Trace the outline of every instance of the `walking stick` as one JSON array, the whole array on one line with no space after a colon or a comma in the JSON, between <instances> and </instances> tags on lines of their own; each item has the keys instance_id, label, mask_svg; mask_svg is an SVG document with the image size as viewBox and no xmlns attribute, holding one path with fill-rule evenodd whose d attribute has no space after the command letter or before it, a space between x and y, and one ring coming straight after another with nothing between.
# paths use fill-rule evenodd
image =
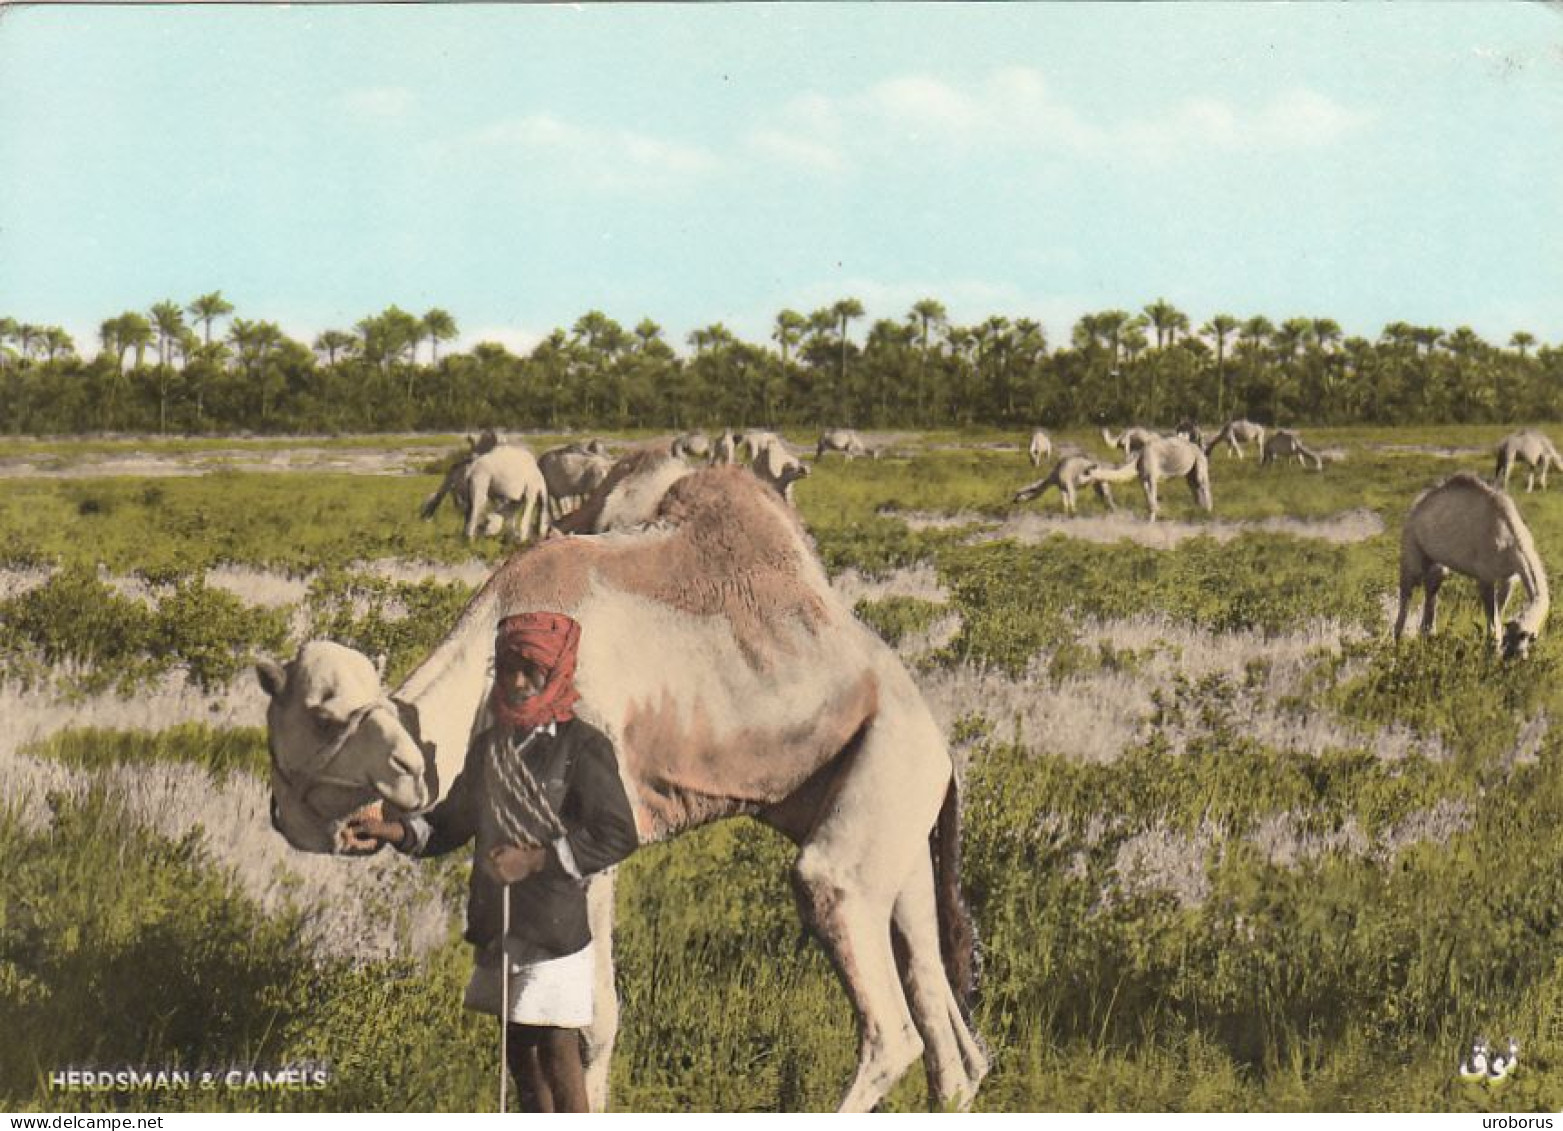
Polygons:
<instances>
[{"instance_id":1,"label":"walking stick","mask_svg":"<svg viewBox=\"0 0 1563 1131\"><path fill-rule=\"evenodd\" d=\"M508 1029L509 1001L509 962L505 943L508 935L510 886L506 883L502 888L501 906L502 928L500 937L501 983L501 1004L500 1017L501 1039L501 1055L499 1089L499 1113L507 1113Z\"/></svg>"}]
</instances>

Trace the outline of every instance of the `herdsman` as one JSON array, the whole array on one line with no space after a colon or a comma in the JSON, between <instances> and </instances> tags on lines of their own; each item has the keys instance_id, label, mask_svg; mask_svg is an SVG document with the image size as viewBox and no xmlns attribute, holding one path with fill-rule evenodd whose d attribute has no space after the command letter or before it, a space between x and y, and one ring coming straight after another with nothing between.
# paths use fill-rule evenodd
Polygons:
<instances>
[{"instance_id":1,"label":"herdsman","mask_svg":"<svg viewBox=\"0 0 1563 1131\"><path fill-rule=\"evenodd\" d=\"M573 684L581 626L567 616L534 611L500 621L495 646L495 682L490 707L496 723L477 736L447 797L424 816L395 821L360 819L348 826L361 847L390 843L412 856L440 856L476 839L475 866L470 880L466 938L475 946L475 968L464 999L468 1008L507 1017L508 1063L526 1111L587 1111L579 1032L592 1019L595 964L591 937L587 917L585 877L620 862L638 845L636 827L609 738L573 714L578 695ZM509 1009L502 1011L502 953L509 966ZM508 928L502 927L504 886L509 885Z\"/></svg>"}]
</instances>

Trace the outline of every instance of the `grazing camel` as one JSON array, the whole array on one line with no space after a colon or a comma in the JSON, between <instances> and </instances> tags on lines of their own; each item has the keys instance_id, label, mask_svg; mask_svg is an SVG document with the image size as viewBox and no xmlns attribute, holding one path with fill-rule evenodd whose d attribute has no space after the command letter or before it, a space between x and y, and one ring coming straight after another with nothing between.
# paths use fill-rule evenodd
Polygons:
<instances>
[{"instance_id":1,"label":"grazing camel","mask_svg":"<svg viewBox=\"0 0 1563 1131\"><path fill-rule=\"evenodd\" d=\"M1102 438L1109 447L1121 450L1125 456L1132 456L1148 444L1161 438L1158 433L1148 429L1136 426L1127 428L1115 438L1105 426L1101 430Z\"/></svg>"},{"instance_id":2,"label":"grazing camel","mask_svg":"<svg viewBox=\"0 0 1563 1131\"><path fill-rule=\"evenodd\" d=\"M610 456L592 452L584 445L571 445L546 451L537 461L546 485L551 516L556 519L577 508L606 477L614 462Z\"/></svg>"},{"instance_id":3,"label":"grazing camel","mask_svg":"<svg viewBox=\"0 0 1563 1131\"><path fill-rule=\"evenodd\" d=\"M877 448L871 448L864 442L856 431L848 429L832 429L823 433L818 443L816 453L816 463L828 452L841 452L849 461L858 456L866 455L877 461L880 453Z\"/></svg>"},{"instance_id":4,"label":"grazing camel","mask_svg":"<svg viewBox=\"0 0 1563 1131\"><path fill-rule=\"evenodd\" d=\"M700 431L691 431L676 437L670 445L670 454L680 458L690 457L705 459L709 457L711 450L710 441L706 434Z\"/></svg>"},{"instance_id":5,"label":"grazing camel","mask_svg":"<svg viewBox=\"0 0 1563 1131\"><path fill-rule=\"evenodd\" d=\"M724 818L751 814L799 845L792 876L800 913L829 956L857 1016L858 1068L840 1103L843 1110L871 1110L921 1056L935 1103L965 1107L974 1097L988 1064L963 1010L975 954L958 878L959 809L953 759L943 735L901 659L834 593L795 513L741 468L706 468L676 481L659 507L658 522L633 532L551 539L511 556L473 598L452 629L390 697L367 657L330 642L307 642L286 667L263 660L257 674L267 694L273 824L291 845L307 852L342 853L346 820L384 803L407 811L427 808L456 776L475 726L484 726L494 628L501 618L533 609L564 613L581 623L576 711L612 739L643 844ZM597 1015L585 1035L591 1095L601 1109L618 1010L611 977L611 876L593 878L589 904L601 956Z\"/></svg>"},{"instance_id":6,"label":"grazing camel","mask_svg":"<svg viewBox=\"0 0 1563 1131\"><path fill-rule=\"evenodd\" d=\"M1421 632L1426 636L1434 631L1438 588L1451 570L1476 579L1490 636L1506 658L1524 656L1538 636L1549 612L1549 581L1530 532L1510 496L1471 473L1458 473L1417 496L1403 528L1399 575L1399 606L1393 635L1397 643L1403 632L1412 591L1422 585L1425 595ZM1501 626L1500 618L1515 577L1519 577L1529 600L1516 618Z\"/></svg>"},{"instance_id":7,"label":"grazing camel","mask_svg":"<svg viewBox=\"0 0 1563 1131\"><path fill-rule=\"evenodd\" d=\"M465 537L471 541L483 527L491 503L500 516L514 516L514 535L520 542L526 539L535 507L537 515L537 537L545 537L549 528L547 486L537 461L528 449L518 444L502 444L461 460L449 469L442 484L422 505L420 513L425 520L431 519L447 493L465 514Z\"/></svg>"},{"instance_id":8,"label":"grazing camel","mask_svg":"<svg viewBox=\"0 0 1563 1131\"><path fill-rule=\"evenodd\" d=\"M1050 457L1052 453L1052 443L1046 432L1040 429L1036 429L1032 433L1028 449L1028 453L1031 464L1034 468L1039 466L1043 460Z\"/></svg>"},{"instance_id":9,"label":"grazing camel","mask_svg":"<svg viewBox=\"0 0 1563 1131\"><path fill-rule=\"evenodd\" d=\"M1295 457L1299 463L1305 466L1310 459L1313 463L1315 470L1323 471L1324 463L1323 456L1304 445L1298 432L1293 429L1278 429L1264 441L1261 466L1267 466L1279 459Z\"/></svg>"},{"instance_id":10,"label":"grazing camel","mask_svg":"<svg viewBox=\"0 0 1563 1131\"><path fill-rule=\"evenodd\" d=\"M603 480L582 505L555 523L554 530L566 534L596 534L614 530L626 530L653 521L660 503L674 482L692 473L691 467L659 445L631 450L615 462Z\"/></svg>"},{"instance_id":11,"label":"grazing camel","mask_svg":"<svg viewBox=\"0 0 1563 1131\"><path fill-rule=\"evenodd\" d=\"M1252 442L1255 446L1256 452L1262 455L1266 433L1263 426L1245 419L1235 419L1228 422L1205 447L1206 455L1212 455L1216 447L1224 443L1228 444L1237 458L1243 459L1243 445Z\"/></svg>"},{"instance_id":12,"label":"grazing camel","mask_svg":"<svg viewBox=\"0 0 1563 1131\"><path fill-rule=\"evenodd\" d=\"M1065 513L1073 516L1076 511L1076 491L1087 482L1084 478L1086 471L1100 466L1096 460L1077 454L1064 455L1055 465L1046 477L1022 488L1014 494L1013 501L1020 502L1040 497L1051 487L1057 487L1063 498ZM1105 481L1097 480L1090 484L1109 510L1116 510L1109 486Z\"/></svg>"},{"instance_id":13,"label":"grazing camel","mask_svg":"<svg viewBox=\"0 0 1563 1131\"><path fill-rule=\"evenodd\" d=\"M788 504L794 503L792 486L795 481L809 475L809 468L779 442L759 444L749 467L755 476L779 493Z\"/></svg>"},{"instance_id":14,"label":"grazing camel","mask_svg":"<svg viewBox=\"0 0 1563 1131\"><path fill-rule=\"evenodd\" d=\"M1497 462L1494 482L1505 490L1516 461L1528 464L1526 492L1532 491L1539 471L1541 489L1546 489L1548 468L1563 469L1563 458L1548 437L1539 430L1525 429L1506 436L1496 448Z\"/></svg>"},{"instance_id":15,"label":"grazing camel","mask_svg":"<svg viewBox=\"0 0 1563 1131\"><path fill-rule=\"evenodd\" d=\"M1159 437L1141 447L1137 455L1117 467L1098 465L1084 469L1079 478L1080 485L1104 482L1123 482L1138 479L1147 500L1150 521L1155 522L1159 512L1157 485L1159 480L1175 477L1184 477L1196 502L1208 513L1213 509L1208 458L1200 447L1180 437Z\"/></svg>"}]
</instances>

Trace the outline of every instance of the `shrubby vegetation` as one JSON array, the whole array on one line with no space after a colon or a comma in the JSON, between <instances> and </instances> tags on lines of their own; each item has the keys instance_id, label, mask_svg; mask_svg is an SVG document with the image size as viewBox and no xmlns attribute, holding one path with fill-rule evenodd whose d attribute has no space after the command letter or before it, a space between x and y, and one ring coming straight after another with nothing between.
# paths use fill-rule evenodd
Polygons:
<instances>
[{"instance_id":1,"label":"shrubby vegetation","mask_svg":"<svg viewBox=\"0 0 1563 1131\"><path fill-rule=\"evenodd\" d=\"M1068 342L1050 343L1036 320L993 316L967 326L953 323L937 299L920 300L901 316L878 317L854 338L868 311L851 297L810 313L780 311L767 343L742 342L720 323L690 331L682 357L650 317L628 329L599 310L586 312L569 329L557 328L523 357L494 342L442 355L439 347L457 336L456 320L443 309L416 315L394 306L304 344L272 322L243 317L216 291L182 306L168 299L103 321L95 352L55 328L0 318L0 432L359 432L480 426L616 429L728 425L902 427L1073 425L1100 419L1170 423L1182 415L1208 420L1244 415L1269 423L1465 423L1558 418L1563 408L1563 352L1522 331L1495 345L1471 331L1391 322L1373 339L1346 335L1333 318L1214 314L1200 324L1162 297L1140 310L1088 312L1071 329Z\"/></svg>"},{"instance_id":2,"label":"shrubby vegetation","mask_svg":"<svg viewBox=\"0 0 1563 1131\"><path fill-rule=\"evenodd\" d=\"M830 567L879 574L917 562L934 567L950 601L886 595L859 610L887 639L905 638L956 612L961 632L931 660L1061 680L1096 664L1132 671L1143 659L1090 638L1091 621L1155 616L1181 631L1279 636L1331 621L1346 641L1302 662L1290 704L1343 721L1332 744L1306 752L1267 745L1246 713L1267 668L1169 676L1139 735L1115 760L1087 764L1066 750L999 739L1001 720L969 714L952 728L964 757L965 883L984 958L974 1016L996 1065L977 1102L983 1110L1557 1109L1563 1102L1563 839L1563 740L1544 724L1563 715L1553 632L1524 664L1502 664L1484 651L1472 587L1456 578L1445 589L1445 634L1395 647L1385 639L1399 519L1414 492L1462 463L1388 445L1484 448L1488 433L1469 430L1322 434L1349 454L1321 476L1216 458L1217 521L1328 516L1365 506L1384 519L1385 532L1339 545L1276 530L1190 539L1169 550L1061 538L966 543L960 529L908 530L895 511L967 512L974 527L1037 510L1004 502L1031 471L1017 451L921 451L913 458L824 465L799 486L800 505ZM0 1028L44 1037L0 1044L0 1106L58 1108L37 1070L62 1064L332 1061L334 1082L323 1092L83 1095L82 1106L473 1109L491 1105L497 1056L494 1026L459 1009L467 958L456 939L422 961L324 961L304 949L297 917L261 915L195 835L175 841L136 826L105 787L53 803L46 826L0 811ZM182 662L223 681L216 640L274 642L296 612L303 627L388 656L394 679L447 627L468 592L462 585L383 581L351 563L391 554L449 560L468 552L451 526L424 527L411 516L428 478L276 477L233 475L220 483L234 507L193 479L159 482L154 506L136 481L20 482L33 508L0 500L0 541L14 565L65 564L47 583L0 603L1 654L23 674L61 662L109 681ZM850 1012L823 958L798 925L788 880L789 846L754 822L728 822L638 854L621 869L618 956L625 1025L614 1070L614 1105L631 1110L826 1108L834 1103L854 1061ZM186 727L155 734L70 729L29 750L93 774L102 765L186 759L232 774L264 765L263 732ZM311 586L296 610L255 611L175 570L181 554L309 572ZM1475 1033L1522 1041L1522 1071L1499 1087L1461 1084L1454 1068ZM1563 503L1542 494L1517 496L1546 559L1563 561ZM153 585L147 601L119 596L92 568L95 556ZM1391 727L1440 739L1394 760L1376 752L1371 739ZM166 516L205 513L216 556ZM1167 494L1167 517L1205 523L1177 484ZM915 1072L887 1106L919 1108L924 1086ZM147 643L166 617L176 658Z\"/></svg>"}]
</instances>

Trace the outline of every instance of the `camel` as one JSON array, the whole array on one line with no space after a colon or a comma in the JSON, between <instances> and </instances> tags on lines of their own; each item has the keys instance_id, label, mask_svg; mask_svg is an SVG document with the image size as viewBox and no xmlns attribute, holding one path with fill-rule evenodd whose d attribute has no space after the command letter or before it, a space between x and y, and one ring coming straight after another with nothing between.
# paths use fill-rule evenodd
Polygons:
<instances>
[{"instance_id":1,"label":"camel","mask_svg":"<svg viewBox=\"0 0 1563 1131\"><path fill-rule=\"evenodd\" d=\"M778 441L758 444L749 467L755 476L778 492L789 505L793 503L793 482L810 474L808 467L804 464Z\"/></svg>"},{"instance_id":2,"label":"camel","mask_svg":"<svg viewBox=\"0 0 1563 1131\"><path fill-rule=\"evenodd\" d=\"M1039 467L1043 459L1051 457L1052 451L1052 443L1046 432L1040 429L1035 429L1032 433L1028 449L1029 459L1033 467Z\"/></svg>"},{"instance_id":3,"label":"camel","mask_svg":"<svg viewBox=\"0 0 1563 1131\"><path fill-rule=\"evenodd\" d=\"M556 519L573 510L605 479L614 462L608 455L592 453L585 445L571 445L546 451L537 461L546 485L551 515Z\"/></svg>"},{"instance_id":4,"label":"camel","mask_svg":"<svg viewBox=\"0 0 1563 1131\"><path fill-rule=\"evenodd\" d=\"M1264 441L1261 466L1267 466L1279 459L1295 457L1299 464L1306 466L1310 459L1313 463L1315 470L1323 471L1324 461L1322 455L1304 445L1298 432L1293 429L1278 429Z\"/></svg>"},{"instance_id":5,"label":"camel","mask_svg":"<svg viewBox=\"0 0 1563 1131\"><path fill-rule=\"evenodd\" d=\"M546 482L535 458L527 448L518 444L500 444L478 454L470 455L452 465L440 487L422 505L420 513L425 520L431 519L447 493L465 514L465 537L470 541L482 529L490 504L502 516L514 516L514 534L519 542L526 539L535 507L537 515L537 537L546 537L549 526Z\"/></svg>"},{"instance_id":6,"label":"camel","mask_svg":"<svg viewBox=\"0 0 1563 1131\"><path fill-rule=\"evenodd\" d=\"M816 463L828 452L841 452L849 462L857 456L866 455L876 460L879 458L879 450L868 446L856 431L849 429L833 429L825 431L820 437L816 451Z\"/></svg>"},{"instance_id":7,"label":"camel","mask_svg":"<svg viewBox=\"0 0 1563 1131\"><path fill-rule=\"evenodd\" d=\"M1119 449L1127 456L1132 457L1146 445L1161 438L1157 432L1136 426L1127 428L1115 438L1105 426L1101 430L1102 438L1109 447Z\"/></svg>"},{"instance_id":8,"label":"camel","mask_svg":"<svg viewBox=\"0 0 1563 1131\"><path fill-rule=\"evenodd\" d=\"M1206 454L1211 455L1224 441L1229 446L1238 459L1243 459L1243 444L1253 443L1258 453L1262 454L1265 438L1264 426L1245 419L1235 419L1228 422L1205 447Z\"/></svg>"},{"instance_id":9,"label":"camel","mask_svg":"<svg viewBox=\"0 0 1563 1131\"><path fill-rule=\"evenodd\" d=\"M1055 465L1046 477L1020 489L1013 497L1013 501L1020 502L1040 497L1051 487L1057 487L1062 495L1066 514L1074 515L1076 511L1076 492L1083 484L1083 477L1086 471L1100 466L1097 461L1079 454L1064 455ZM1099 497L1110 510L1116 510L1109 486L1105 481L1097 480L1091 484Z\"/></svg>"},{"instance_id":10,"label":"camel","mask_svg":"<svg viewBox=\"0 0 1563 1131\"><path fill-rule=\"evenodd\" d=\"M725 817L751 814L799 846L792 876L801 915L831 959L858 1019L858 1067L839 1105L850 1112L870 1110L921 1056L935 1103L968 1106L988 1068L986 1056L967 1022L962 1000L969 987L973 945L957 882L959 810L953 759L943 735L904 664L834 593L797 515L741 468L705 468L675 481L658 509L658 522L635 531L547 540L514 554L476 594L449 633L390 697L366 657L333 643L307 642L286 668L265 660L256 669L266 693L275 826L291 845L307 852L341 853L346 819L380 804L422 810L452 781L485 710L494 627L505 616L534 609L564 613L581 622L577 711L613 740L642 841L655 842ZM585 1036L592 1094L601 1109L617 1015L609 945L603 945L598 1014ZM611 940L612 878L599 876L589 893L595 938Z\"/></svg>"},{"instance_id":11,"label":"camel","mask_svg":"<svg viewBox=\"0 0 1563 1131\"><path fill-rule=\"evenodd\" d=\"M692 473L693 469L682 460L671 455L664 447L658 445L631 450L615 462L603 480L580 507L560 519L553 527L557 532L567 534L596 534L614 530L627 530L653 521L662 500L673 483Z\"/></svg>"},{"instance_id":12,"label":"camel","mask_svg":"<svg viewBox=\"0 0 1563 1131\"><path fill-rule=\"evenodd\" d=\"M1471 473L1457 473L1419 495L1410 509L1402 535L1399 578L1399 607L1393 633L1397 643L1402 635L1412 591L1421 584L1425 595L1420 633L1427 635L1434 631L1438 588L1451 570L1477 580L1489 636L1506 658L1523 657L1537 638L1549 612L1550 594L1546 573L1529 530L1510 496ZM1516 618L1501 626L1500 618L1517 576L1529 599Z\"/></svg>"},{"instance_id":13,"label":"camel","mask_svg":"<svg viewBox=\"0 0 1563 1131\"><path fill-rule=\"evenodd\" d=\"M764 446L776 446L785 451L790 450L784 439L773 431L750 429L740 434L737 441L738 446L746 453L746 458L752 460Z\"/></svg>"},{"instance_id":14,"label":"camel","mask_svg":"<svg viewBox=\"0 0 1563 1131\"><path fill-rule=\"evenodd\" d=\"M1154 522L1158 516L1158 480L1174 477L1185 477L1196 502L1208 513L1213 507L1211 494L1208 458L1200 447L1180 437L1159 437L1139 448L1139 453L1118 467L1111 467L1098 464L1083 470L1077 479L1080 485L1108 482L1125 482L1138 478L1147 501L1150 521Z\"/></svg>"},{"instance_id":15,"label":"camel","mask_svg":"<svg viewBox=\"0 0 1563 1131\"><path fill-rule=\"evenodd\" d=\"M1191 418L1185 418L1179 422L1173 434L1202 447L1204 446L1203 432L1198 423Z\"/></svg>"},{"instance_id":16,"label":"camel","mask_svg":"<svg viewBox=\"0 0 1563 1131\"><path fill-rule=\"evenodd\" d=\"M710 440L703 431L690 431L682 434L674 439L670 446L670 453L678 458L691 457L702 459L708 458L711 452Z\"/></svg>"},{"instance_id":17,"label":"camel","mask_svg":"<svg viewBox=\"0 0 1563 1131\"><path fill-rule=\"evenodd\" d=\"M737 434L727 428L720 435L715 443L710 462L716 465L731 465L737 462L736 454L738 442Z\"/></svg>"},{"instance_id":18,"label":"camel","mask_svg":"<svg viewBox=\"0 0 1563 1131\"><path fill-rule=\"evenodd\" d=\"M1538 430L1526 429L1507 435L1496 448L1497 462L1494 482L1505 490L1516 460L1528 464L1526 492L1532 491L1539 471L1541 488L1546 490L1548 468L1563 469L1563 458L1548 437Z\"/></svg>"}]
</instances>

